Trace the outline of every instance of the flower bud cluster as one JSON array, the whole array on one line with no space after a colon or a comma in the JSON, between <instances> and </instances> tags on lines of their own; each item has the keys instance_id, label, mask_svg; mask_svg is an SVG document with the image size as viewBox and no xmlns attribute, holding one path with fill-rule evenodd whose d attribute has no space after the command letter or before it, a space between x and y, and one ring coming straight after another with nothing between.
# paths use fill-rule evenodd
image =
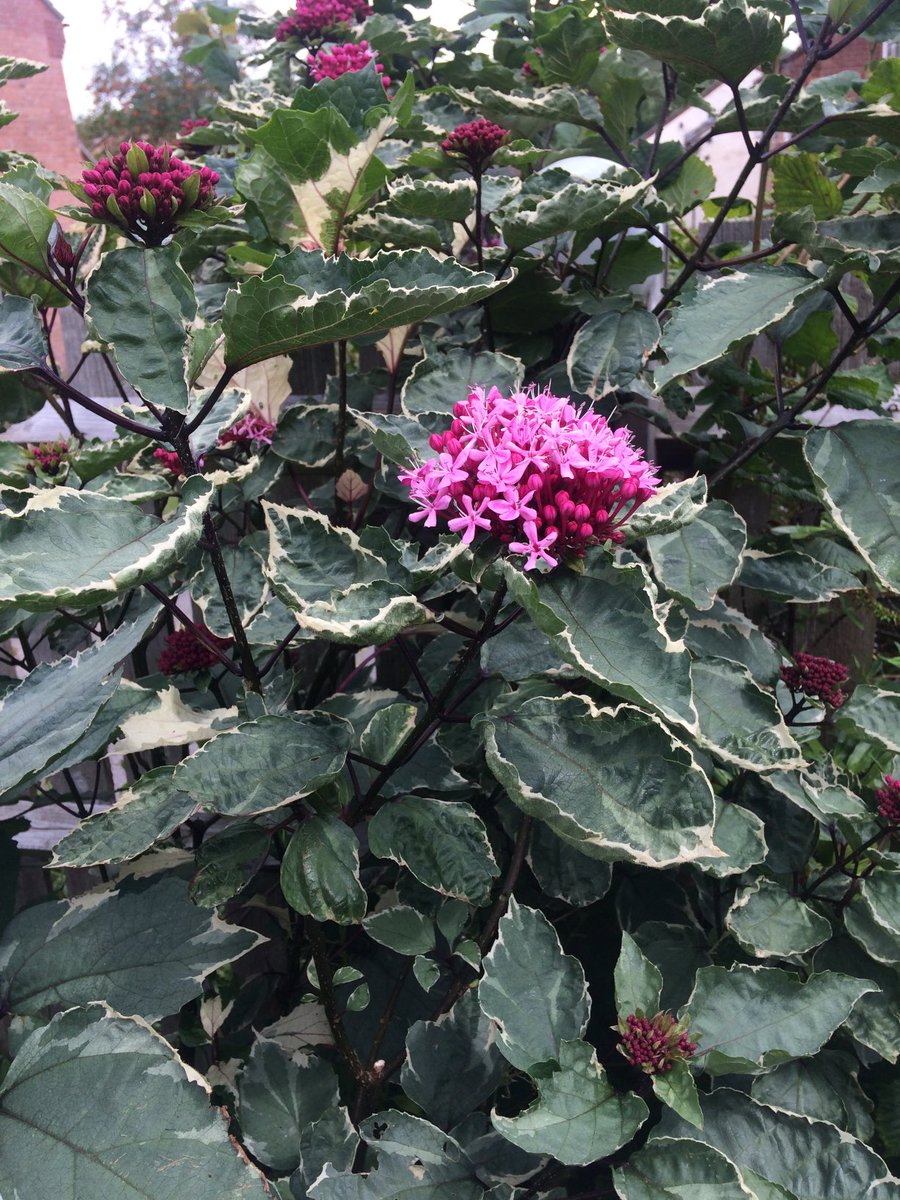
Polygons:
<instances>
[{"instance_id":1,"label":"flower bud cluster","mask_svg":"<svg viewBox=\"0 0 900 1200\"><path fill-rule=\"evenodd\" d=\"M887 775L884 780L884 787L876 791L875 798L878 804L879 815L885 820L893 824L900 824L900 779Z\"/></svg>"},{"instance_id":2,"label":"flower bud cluster","mask_svg":"<svg viewBox=\"0 0 900 1200\"><path fill-rule=\"evenodd\" d=\"M55 442L46 442L28 445L25 449L25 453L31 459L32 463L47 475L56 475L59 471L61 466L67 461L70 450L68 442L62 440Z\"/></svg>"},{"instance_id":3,"label":"flower bud cluster","mask_svg":"<svg viewBox=\"0 0 900 1200\"><path fill-rule=\"evenodd\" d=\"M214 665L218 660L215 654L188 629L180 629L168 634L158 660L158 670L167 675L205 670ZM205 631L211 640L224 648L231 645L231 639L220 638L208 631Z\"/></svg>"},{"instance_id":4,"label":"flower bud cluster","mask_svg":"<svg viewBox=\"0 0 900 1200\"><path fill-rule=\"evenodd\" d=\"M509 131L483 118L459 125L453 131L441 144L442 151L449 156L463 159L473 172L480 171L509 136Z\"/></svg>"},{"instance_id":5,"label":"flower bud cluster","mask_svg":"<svg viewBox=\"0 0 900 1200\"><path fill-rule=\"evenodd\" d=\"M697 1044L689 1040L685 1026L679 1025L670 1013L660 1012L648 1019L639 1011L623 1019L619 1018L616 1028L621 1035L620 1051L632 1065L649 1075L663 1074L671 1071L676 1062L691 1059L697 1050Z\"/></svg>"},{"instance_id":6,"label":"flower bud cluster","mask_svg":"<svg viewBox=\"0 0 900 1200\"><path fill-rule=\"evenodd\" d=\"M455 404L450 429L429 439L436 456L401 473L400 480L408 486L418 510L409 518L434 528L439 517L468 544L482 531L498 539L513 554L526 555L525 570L532 570L542 563L554 568L564 558L582 558L588 546L602 541L622 542L621 526L656 489L658 480L653 467L633 445L629 431L611 429L604 418L587 408L580 411L566 399L532 389L505 397L496 389L475 388L466 399Z\"/></svg>"},{"instance_id":7,"label":"flower bud cluster","mask_svg":"<svg viewBox=\"0 0 900 1200\"><path fill-rule=\"evenodd\" d=\"M167 450L161 447L153 451L152 457L162 465L163 469L172 472L177 475L182 474L182 468L180 458L177 452Z\"/></svg>"},{"instance_id":8,"label":"flower bud cluster","mask_svg":"<svg viewBox=\"0 0 900 1200\"><path fill-rule=\"evenodd\" d=\"M316 83L326 78L335 79L347 73L358 72L374 61L376 70L380 75L385 89L390 85L391 79L385 72L385 68L378 62L375 52L371 50L367 41L362 40L357 43L347 43L333 46L329 49L322 49L310 56L309 65L311 76Z\"/></svg>"},{"instance_id":9,"label":"flower bud cluster","mask_svg":"<svg viewBox=\"0 0 900 1200\"><path fill-rule=\"evenodd\" d=\"M176 229L179 217L192 210L206 210L216 203L217 173L207 167L198 168L177 157L167 144L156 148L148 142L121 142L120 153L110 158L105 157L83 172L83 189L95 218L113 223L146 246L158 246L167 241Z\"/></svg>"},{"instance_id":10,"label":"flower bud cluster","mask_svg":"<svg viewBox=\"0 0 900 1200\"><path fill-rule=\"evenodd\" d=\"M840 685L848 680L849 670L845 665L828 658L802 653L795 654L795 665L781 667L781 679L793 693L819 699L832 708L838 708L844 703L846 696Z\"/></svg>"},{"instance_id":11,"label":"flower bud cluster","mask_svg":"<svg viewBox=\"0 0 900 1200\"><path fill-rule=\"evenodd\" d=\"M346 27L363 20L372 13L371 6L364 0L297 0L296 11L278 25L275 36L277 41L314 37Z\"/></svg>"},{"instance_id":12,"label":"flower bud cluster","mask_svg":"<svg viewBox=\"0 0 900 1200\"><path fill-rule=\"evenodd\" d=\"M265 417L257 407L251 406L250 410L236 422L220 433L217 446L222 447L233 444L240 448L252 448L254 444L271 445L276 426Z\"/></svg>"}]
</instances>

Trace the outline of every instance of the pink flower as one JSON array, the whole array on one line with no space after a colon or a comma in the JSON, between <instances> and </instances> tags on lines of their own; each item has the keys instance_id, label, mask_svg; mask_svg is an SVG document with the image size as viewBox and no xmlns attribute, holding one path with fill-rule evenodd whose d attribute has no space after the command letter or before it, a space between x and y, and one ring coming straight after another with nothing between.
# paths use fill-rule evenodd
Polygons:
<instances>
[{"instance_id":1,"label":"pink flower","mask_svg":"<svg viewBox=\"0 0 900 1200\"><path fill-rule=\"evenodd\" d=\"M367 41L363 40L357 43L348 43L332 46L329 50L323 49L310 56L309 63L311 75L315 82L328 78L335 79L346 73L358 72L367 66L369 62L374 62L376 71L381 75L382 83L386 89L390 84L392 79L384 73L385 69L377 60L376 54L370 49Z\"/></svg>"},{"instance_id":2,"label":"pink flower","mask_svg":"<svg viewBox=\"0 0 900 1200\"><path fill-rule=\"evenodd\" d=\"M479 118L471 122L464 123L456 127L441 143L441 148L447 156L463 159L473 172L480 172L497 150L509 136L509 131L483 118Z\"/></svg>"},{"instance_id":3,"label":"pink flower","mask_svg":"<svg viewBox=\"0 0 900 1200\"><path fill-rule=\"evenodd\" d=\"M677 1061L683 1061L693 1057L698 1045L689 1040L685 1027L676 1023L675 1019L670 1013L660 1012L649 1019L639 1011L624 1018L619 1018L616 1028L622 1038L618 1048L630 1063L650 1075L669 1073Z\"/></svg>"},{"instance_id":4,"label":"pink flower","mask_svg":"<svg viewBox=\"0 0 900 1200\"><path fill-rule=\"evenodd\" d=\"M802 653L795 654L795 665L781 667L781 678L792 693L820 699L827 705L836 709L844 703L846 696L839 686L848 679L849 671L845 665L828 658Z\"/></svg>"},{"instance_id":5,"label":"pink flower","mask_svg":"<svg viewBox=\"0 0 900 1200\"><path fill-rule=\"evenodd\" d=\"M135 240L148 247L159 246L170 240L177 227L180 216L192 210L205 210L216 204L215 186L218 182L218 174L207 167L199 168L186 163L167 144L157 148L146 142L122 142L119 154L111 158L103 158L82 173L82 189L94 218L117 226Z\"/></svg>"},{"instance_id":6,"label":"pink flower","mask_svg":"<svg viewBox=\"0 0 900 1200\"><path fill-rule=\"evenodd\" d=\"M173 451L169 451L161 447L153 451L152 457L160 463L163 469L178 475L182 474L182 468L180 458L177 452Z\"/></svg>"},{"instance_id":7,"label":"pink flower","mask_svg":"<svg viewBox=\"0 0 900 1200\"><path fill-rule=\"evenodd\" d=\"M886 776L884 780L884 787L876 791L875 798L878 803L878 812L883 819L893 824L900 824L900 780L891 776Z\"/></svg>"},{"instance_id":8,"label":"pink flower","mask_svg":"<svg viewBox=\"0 0 900 1200\"><path fill-rule=\"evenodd\" d=\"M348 2L348 0L297 0L296 11L278 26L275 36L279 42L294 38L314 37L349 26L356 22L361 21L371 14L371 6L364 0L360 2Z\"/></svg>"},{"instance_id":9,"label":"pink flower","mask_svg":"<svg viewBox=\"0 0 900 1200\"><path fill-rule=\"evenodd\" d=\"M456 403L449 429L428 439L435 456L400 473L418 511L410 517L434 527L439 516L469 544L481 530L498 539L512 553L526 556L525 570L556 566L562 559L583 557L587 546L603 541L622 542L621 527L636 508L653 494L658 483L653 467L633 445L628 430L612 430L604 419L587 408L580 411L567 399L531 389L505 397L496 389L475 388L464 401Z\"/></svg>"},{"instance_id":10,"label":"pink flower","mask_svg":"<svg viewBox=\"0 0 900 1200\"><path fill-rule=\"evenodd\" d=\"M469 544L473 540L478 528L490 530L492 522L481 515L489 502L485 499L480 500L476 507L470 495L464 495L460 497L459 506L462 510L463 515L449 520L448 525L453 532L458 532L462 530L462 540L464 544Z\"/></svg>"},{"instance_id":11,"label":"pink flower","mask_svg":"<svg viewBox=\"0 0 900 1200\"><path fill-rule=\"evenodd\" d=\"M276 426L272 422L268 421L258 408L252 405L247 414L222 432L218 438L218 446L222 447L232 444L241 447L250 448L254 444L271 445Z\"/></svg>"}]
</instances>

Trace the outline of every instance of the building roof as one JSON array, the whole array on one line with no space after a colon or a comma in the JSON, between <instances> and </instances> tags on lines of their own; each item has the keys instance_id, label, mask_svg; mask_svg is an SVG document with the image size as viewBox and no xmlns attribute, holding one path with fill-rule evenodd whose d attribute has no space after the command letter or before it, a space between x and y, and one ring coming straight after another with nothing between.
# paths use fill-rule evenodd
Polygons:
<instances>
[{"instance_id":1,"label":"building roof","mask_svg":"<svg viewBox=\"0 0 900 1200\"><path fill-rule=\"evenodd\" d=\"M63 13L62 15L49 0L43 0L45 7L49 9L51 13L61 21L64 21Z\"/></svg>"}]
</instances>

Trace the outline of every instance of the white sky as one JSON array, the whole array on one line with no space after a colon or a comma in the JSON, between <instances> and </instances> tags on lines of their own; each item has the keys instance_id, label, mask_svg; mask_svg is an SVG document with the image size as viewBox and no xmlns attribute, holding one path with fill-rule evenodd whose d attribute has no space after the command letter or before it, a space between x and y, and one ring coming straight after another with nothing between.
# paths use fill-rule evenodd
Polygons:
<instances>
[{"instance_id":1,"label":"white sky","mask_svg":"<svg viewBox=\"0 0 900 1200\"><path fill-rule=\"evenodd\" d=\"M101 0L51 0L66 20L66 50L63 63L71 105L76 118L83 116L90 110L90 100L87 89L93 68L110 54L116 31L103 21ZM430 16L435 23L453 29L461 16L472 7L468 0L433 0L432 9L419 11ZM293 7L291 0L255 0L256 8L265 13L288 11ZM136 11L147 8L147 0L133 0L131 7Z\"/></svg>"}]
</instances>

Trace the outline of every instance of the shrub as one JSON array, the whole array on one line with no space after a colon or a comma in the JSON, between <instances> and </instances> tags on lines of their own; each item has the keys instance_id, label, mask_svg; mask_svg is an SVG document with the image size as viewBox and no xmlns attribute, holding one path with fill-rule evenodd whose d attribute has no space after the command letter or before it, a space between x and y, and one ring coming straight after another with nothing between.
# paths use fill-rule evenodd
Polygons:
<instances>
[{"instance_id":1,"label":"shrub","mask_svg":"<svg viewBox=\"0 0 900 1200\"><path fill-rule=\"evenodd\" d=\"M27 448L0 442L2 800L11 818L0 824L0 1007L8 1036L0 1076L0 1193L14 1197L374 1200L641 1200L688 1195L886 1200L896 1190L900 976L897 625L898 426L889 415L900 303L895 151L900 136L895 65L819 78L846 48L897 36L890 3L702 4L692 0L537 8L483 2L452 32L399 6L300 4L295 15L237 21L253 68L231 87L207 30L232 25L234 12L210 3L193 24L191 58L225 89L202 125L186 103L178 148L140 143L139 132L87 172L60 231L48 171L14 155L0 184L0 414L7 425L51 397L66 438ZM12 914L20 814L48 804L75 818L54 852L50 899ZM745 157L727 195L700 152L728 137ZM88 322L83 359L63 364L52 331L73 310ZM80 385L85 357L103 362L122 405ZM682 146L669 119L712 103L708 125ZM110 440L83 437L84 410L110 422ZM868 628L844 654L831 626ZM3 59L4 79L35 69Z\"/></svg>"}]
</instances>

